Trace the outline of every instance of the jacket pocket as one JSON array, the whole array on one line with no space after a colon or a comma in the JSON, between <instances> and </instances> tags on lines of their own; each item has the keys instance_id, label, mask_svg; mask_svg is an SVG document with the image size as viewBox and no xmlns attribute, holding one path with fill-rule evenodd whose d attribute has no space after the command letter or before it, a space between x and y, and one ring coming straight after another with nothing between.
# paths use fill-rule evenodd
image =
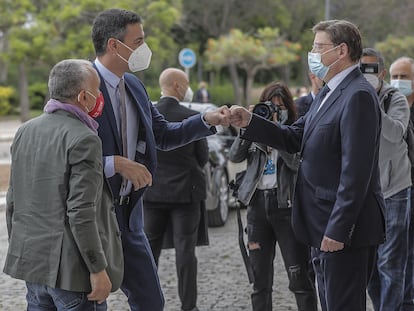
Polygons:
<instances>
[{"instance_id":1,"label":"jacket pocket","mask_svg":"<svg viewBox=\"0 0 414 311\"><path fill-rule=\"evenodd\" d=\"M319 187L317 187L315 191L315 194L316 198L333 202L337 201L336 200L336 191L331 191L333 190L326 189Z\"/></svg>"}]
</instances>

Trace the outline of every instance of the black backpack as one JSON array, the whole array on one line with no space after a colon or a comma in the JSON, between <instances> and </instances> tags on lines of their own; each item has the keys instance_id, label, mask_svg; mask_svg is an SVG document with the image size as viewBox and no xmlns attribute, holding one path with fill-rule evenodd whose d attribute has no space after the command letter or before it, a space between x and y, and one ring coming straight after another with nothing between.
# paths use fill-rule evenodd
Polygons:
<instances>
[{"instance_id":1,"label":"black backpack","mask_svg":"<svg viewBox=\"0 0 414 311\"><path fill-rule=\"evenodd\" d=\"M412 119L410 117L408 125L407 130L404 137L408 146L408 156L412 167L413 165L414 167L414 124ZM386 114L388 110L390 105L391 99L396 90L393 90L388 93L386 98L384 100L384 111Z\"/></svg>"}]
</instances>

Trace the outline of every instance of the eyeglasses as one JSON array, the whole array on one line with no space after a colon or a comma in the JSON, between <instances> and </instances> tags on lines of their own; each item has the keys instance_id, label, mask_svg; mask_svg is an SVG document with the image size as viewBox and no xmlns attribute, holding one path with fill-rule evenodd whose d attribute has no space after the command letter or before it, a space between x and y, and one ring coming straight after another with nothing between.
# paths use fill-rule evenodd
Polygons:
<instances>
[{"instance_id":1,"label":"eyeglasses","mask_svg":"<svg viewBox=\"0 0 414 311\"><path fill-rule=\"evenodd\" d=\"M316 43L312 44L312 50L319 51L321 51L323 48L323 46L334 46L334 44L332 43Z\"/></svg>"}]
</instances>

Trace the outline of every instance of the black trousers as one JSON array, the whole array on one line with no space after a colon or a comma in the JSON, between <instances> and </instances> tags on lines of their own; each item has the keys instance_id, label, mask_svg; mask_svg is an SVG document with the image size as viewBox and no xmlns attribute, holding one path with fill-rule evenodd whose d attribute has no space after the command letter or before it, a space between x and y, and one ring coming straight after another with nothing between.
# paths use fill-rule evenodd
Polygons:
<instances>
[{"instance_id":1,"label":"black trousers","mask_svg":"<svg viewBox=\"0 0 414 311\"><path fill-rule=\"evenodd\" d=\"M249 256L254 270L255 280L251 297L253 311L272 311L272 289L274 277L274 263L276 242L278 243L289 280L289 289L294 293L299 311L317 311L317 298L314 283L309 276L310 261L309 248L296 239L291 226L291 208L278 208L276 188L271 190L256 190L248 209L247 214L247 225Z\"/></svg>"},{"instance_id":2,"label":"black trousers","mask_svg":"<svg viewBox=\"0 0 414 311\"><path fill-rule=\"evenodd\" d=\"M373 269L376 261L377 246L356 248L346 247L342 250L335 252L323 252L313 247L311 253L317 279L318 289L322 311L366 311L366 289L372 274Z\"/></svg>"},{"instance_id":3,"label":"black trousers","mask_svg":"<svg viewBox=\"0 0 414 311\"><path fill-rule=\"evenodd\" d=\"M182 310L190 310L196 307L197 301L197 259L195 253L195 249L197 241L198 228L200 220L200 202L185 204L163 203L144 202L144 228L150 244L157 267L161 253L163 238L169 222L171 221L173 238L176 256L176 267L178 279L178 292L181 303Z\"/></svg>"}]
</instances>

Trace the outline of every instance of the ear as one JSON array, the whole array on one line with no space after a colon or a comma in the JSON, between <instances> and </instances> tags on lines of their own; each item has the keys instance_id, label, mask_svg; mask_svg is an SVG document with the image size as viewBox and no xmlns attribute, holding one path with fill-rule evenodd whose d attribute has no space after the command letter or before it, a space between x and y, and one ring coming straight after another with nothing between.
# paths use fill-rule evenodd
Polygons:
<instances>
[{"instance_id":1,"label":"ear","mask_svg":"<svg viewBox=\"0 0 414 311\"><path fill-rule=\"evenodd\" d=\"M117 41L115 38L109 38L107 44L107 49L109 52L113 52L116 51L118 42Z\"/></svg>"},{"instance_id":2,"label":"ear","mask_svg":"<svg viewBox=\"0 0 414 311\"><path fill-rule=\"evenodd\" d=\"M77 98L78 102L80 103L86 100L85 90L81 90L78 95Z\"/></svg>"},{"instance_id":3,"label":"ear","mask_svg":"<svg viewBox=\"0 0 414 311\"><path fill-rule=\"evenodd\" d=\"M378 77L379 75L380 80L385 80L385 78L387 74L387 69L384 68L379 74Z\"/></svg>"},{"instance_id":4,"label":"ear","mask_svg":"<svg viewBox=\"0 0 414 311\"><path fill-rule=\"evenodd\" d=\"M340 45L340 57L344 57L348 55L349 53L349 49L347 45L347 44L344 43Z\"/></svg>"},{"instance_id":5,"label":"ear","mask_svg":"<svg viewBox=\"0 0 414 311\"><path fill-rule=\"evenodd\" d=\"M178 92L179 86L179 84L176 80L175 82L174 80L173 85L174 90Z\"/></svg>"}]
</instances>

